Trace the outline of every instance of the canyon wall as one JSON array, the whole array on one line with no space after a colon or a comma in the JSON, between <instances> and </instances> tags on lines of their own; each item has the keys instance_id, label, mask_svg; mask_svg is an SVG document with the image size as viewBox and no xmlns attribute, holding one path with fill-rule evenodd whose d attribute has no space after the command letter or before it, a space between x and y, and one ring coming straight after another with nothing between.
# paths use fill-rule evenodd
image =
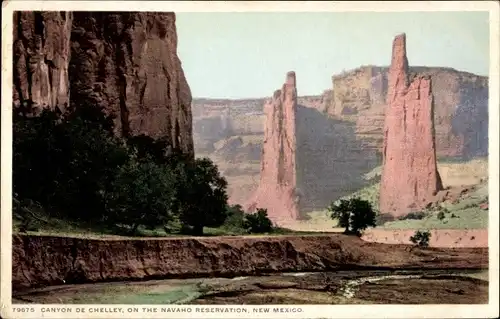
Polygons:
<instances>
[{"instance_id":1,"label":"canyon wall","mask_svg":"<svg viewBox=\"0 0 500 319\"><path fill-rule=\"evenodd\" d=\"M297 147L298 163L304 163L303 153L331 153L323 156L309 157L309 163L322 164L324 175L309 168L304 179L317 179L316 186L323 183L321 187L306 187L298 191L310 194L301 198L301 205L313 209L324 204L325 200L317 201L319 197L324 198L328 192L331 200L365 185L363 174L380 165L383 145L383 134L389 67L363 66L357 69L334 76L332 88L317 96L298 96L297 101ZM193 99L195 147L197 153L212 158L221 168L229 182L228 192L232 203L246 202L259 183L259 149L263 143L265 118L263 108L266 98L241 100L209 99ZM488 78L448 68L409 66L409 72L425 73L431 77L431 89L434 99L434 114L436 153L439 158L453 157L464 160L488 155ZM239 146L219 152L213 144L239 136L244 142ZM312 121L324 129L312 127ZM318 134L314 139L307 135ZM325 195L319 195L320 189ZM312 199L307 203L308 196ZM314 165L305 165L310 168Z\"/></svg>"},{"instance_id":2,"label":"canyon wall","mask_svg":"<svg viewBox=\"0 0 500 319\"><path fill-rule=\"evenodd\" d=\"M73 13L69 12L14 12L13 17L13 100L15 107L19 107L29 102L34 102L35 112L39 112L41 108L46 107L53 109L57 107L64 107L69 101L69 95L70 91L68 70L70 59L71 44L70 40L73 18Z\"/></svg>"},{"instance_id":3,"label":"canyon wall","mask_svg":"<svg viewBox=\"0 0 500 319\"><path fill-rule=\"evenodd\" d=\"M488 268L488 248L462 249L444 249L428 248L424 254L417 248L410 251L409 246L381 244L365 242L356 237L339 235L318 236L229 237L207 238L132 239L117 239L111 240L45 236L15 235L12 242L12 286L14 291L41 286L84 283L172 278L207 277L232 277L246 275L256 275L265 273L294 271L299 272L316 271L351 270L362 267L416 268L424 269L441 268Z\"/></svg>"},{"instance_id":4,"label":"canyon wall","mask_svg":"<svg viewBox=\"0 0 500 319\"><path fill-rule=\"evenodd\" d=\"M34 109L64 107L69 103L76 105L82 104L101 105L109 114L115 114L117 135L145 134L155 137L163 136L168 138L174 148L193 154L191 95L177 52L177 38L174 13L124 12L15 12L14 17L14 87L13 98L15 107L32 102Z\"/></svg>"},{"instance_id":5,"label":"canyon wall","mask_svg":"<svg viewBox=\"0 0 500 319\"><path fill-rule=\"evenodd\" d=\"M297 98L296 77L294 72L287 72L286 80L281 89L274 92L272 99L264 104L264 113L266 117L264 137L261 160L260 179L258 189L246 207L247 211L253 211L257 208L265 208L272 219L277 220L281 218L290 219L296 219L299 214L296 190L297 182L296 157L296 124Z\"/></svg>"},{"instance_id":6,"label":"canyon wall","mask_svg":"<svg viewBox=\"0 0 500 319\"><path fill-rule=\"evenodd\" d=\"M488 152L488 77L481 76L448 68L409 66L409 73L425 73L432 79L431 84L435 107L434 118L436 134L436 149L439 157L456 157L468 159L477 156L487 156ZM333 89L326 94L322 108L329 115L351 121L356 123L358 134L370 146L382 150L382 133L386 103L385 98L388 92L389 67L363 66L357 69L337 75L332 77Z\"/></svg>"},{"instance_id":7,"label":"canyon wall","mask_svg":"<svg viewBox=\"0 0 500 319\"><path fill-rule=\"evenodd\" d=\"M434 101L431 88L431 78L426 75L409 74L408 60L406 53L406 37L403 33L394 39L392 51L392 62L389 70L387 104L385 115L383 152L383 159L380 190L380 213L389 213L395 216L401 216L413 211L419 211L426 208L438 191L443 189L441 178L437 169L434 129Z\"/></svg>"},{"instance_id":8,"label":"canyon wall","mask_svg":"<svg viewBox=\"0 0 500 319\"><path fill-rule=\"evenodd\" d=\"M478 156L488 156L488 77L481 76L448 68L414 66L410 66L409 73L427 73L432 79L431 87L433 92L435 108L434 117L436 136L436 150L439 157L457 157L467 159ZM385 99L388 89L388 67L372 66L361 66L363 67L332 76L332 90L326 90L322 95L298 97L298 104L315 109L333 118L351 122L356 125L356 135L367 146L382 152ZM225 121L235 128L224 132L222 139L235 135L253 135L263 137L263 104L266 99L230 100L195 99L193 101L193 109L197 112L193 119L195 132L209 118L219 116L224 113ZM200 142L200 150L202 150L201 143L210 136L199 136L196 142ZM215 127L210 135L220 134Z\"/></svg>"}]
</instances>

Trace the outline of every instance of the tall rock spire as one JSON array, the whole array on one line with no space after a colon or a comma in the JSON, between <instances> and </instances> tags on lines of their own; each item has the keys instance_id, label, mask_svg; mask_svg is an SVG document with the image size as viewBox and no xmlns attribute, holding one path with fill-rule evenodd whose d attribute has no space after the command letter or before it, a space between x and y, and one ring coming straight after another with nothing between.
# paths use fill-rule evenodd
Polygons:
<instances>
[{"instance_id":1,"label":"tall rock spire","mask_svg":"<svg viewBox=\"0 0 500 319\"><path fill-rule=\"evenodd\" d=\"M388 81L387 108L385 115L382 174L380 192L380 212L399 216L404 215L412 211L422 210L431 202L434 195L444 187L437 169L435 144L433 99L431 77L423 75L410 75L406 53L406 37L404 33L395 37L392 50L392 58Z\"/></svg>"},{"instance_id":2,"label":"tall rock spire","mask_svg":"<svg viewBox=\"0 0 500 319\"><path fill-rule=\"evenodd\" d=\"M264 104L264 109L266 120L265 124L264 141L261 161L260 182L257 190L251 200L247 205L247 209L251 211L257 208L266 208L270 217L274 220L287 219L296 219L299 214L296 192L296 120L297 100L296 77L295 72L288 72L281 90L275 91L272 98Z\"/></svg>"}]
</instances>

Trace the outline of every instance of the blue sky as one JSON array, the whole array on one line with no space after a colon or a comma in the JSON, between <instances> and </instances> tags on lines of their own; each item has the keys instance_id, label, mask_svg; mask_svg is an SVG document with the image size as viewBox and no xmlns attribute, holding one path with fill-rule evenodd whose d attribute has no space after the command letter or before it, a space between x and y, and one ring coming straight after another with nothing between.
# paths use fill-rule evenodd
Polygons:
<instances>
[{"instance_id":1,"label":"blue sky","mask_svg":"<svg viewBox=\"0 0 500 319\"><path fill-rule=\"evenodd\" d=\"M229 98L267 97L282 85L287 71L294 70L297 75L298 95L315 95L331 87L331 75L363 65L388 65L390 61L393 36L406 32L408 57L410 65L438 66L449 67L482 75L488 75L489 63L489 31L488 12L356 12L266 13L183 12L177 13L178 51L193 97Z\"/></svg>"}]
</instances>

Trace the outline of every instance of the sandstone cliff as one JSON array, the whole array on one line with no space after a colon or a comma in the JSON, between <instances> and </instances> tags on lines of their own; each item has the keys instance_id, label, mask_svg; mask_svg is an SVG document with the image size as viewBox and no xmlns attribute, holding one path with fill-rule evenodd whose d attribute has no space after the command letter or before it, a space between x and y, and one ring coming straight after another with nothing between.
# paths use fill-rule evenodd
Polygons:
<instances>
[{"instance_id":1,"label":"sandstone cliff","mask_svg":"<svg viewBox=\"0 0 500 319\"><path fill-rule=\"evenodd\" d=\"M296 78L294 72L287 72L286 81L281 90L275 91L271 100L264 105L264 112L266 116L264 139L262 151L259 187L247 207L251 212L257 208L266 208L270 217L276 220L282 218L297 218L299 214L296 198L296 123L297 99Z\"/></svg>"},{"instance_id":2,"label":"sandstone cliff","mask_svg":"<svg viewBox=\"0 0 500 319\"><path fill-rule=\"evenodd\" d=\"M388 86L388 67L365 66L333 77L333 89L316 96L297 97L297 149L298 175L302 172L305 182L298 180L301 196L301 205L306 209L324 209L327 195L332 200L364 186L363 174L380 165L383 142L383 132ZM247 153L254 148L238 147L224 153L215 152L214 143L237 136L256 144L262 144L264 137L264 121L263 106L266 100L261 99L231 100L193 99L193 108L195 115L193 119L195 135L196 151L212 158L225 172L240 173L228 175L230 201L238 203L245 202L255 190L259 181L259 159ZM435 108L434 113L436 152L439 157L456 157L468 160L473 157L487 155L488 147L488 78L447 68L429 67L410 67L409 72L418 72L430 75ZM233 159L241 159L240 163L233 163ZM243 164L249 168L240 169Z\"/></svg>"},{"instance_id":3,"label":"sandstone cliff","mask_svg":"<svg viewBox=\"0 0 500 319\"><path fill-rule=\"evenodd\" d=\"M68 69L70 58L70 39L73 17L72 12L15 12L13 18L13 100L15 106L20 106L25 102L32 101L38 112L40 107L64 107L69 101L69 92Z\"/></svg>"},{"instance_id":4,"label":"sandstone cliff","mask_svg":"<svg viewBox=\"0 0 500 319\"><path fill-rule=\"evenodd\" d=\"M14 86L13 99L16 106L32 100L37 109L45 107L63 107L67 103L83 103L98 104L116 116L116 130L119 135L138 134L142 133L156 137L165 136L169 138L172 146L193 154L191 102L191 93L177 55L177 39L174 13L122 12L17 12L14 16Z\"/></svg>"},{"instance_id":5,"label":"sandstone cliff","mask_svg":"<svg viewBox=\"0 0 500 319\"><path fill-rule=\"evenodd\" d=\"M389 70L387 104L385 115L383 158L380 192L380 211L398 216L404 215L412 211L419 211L426 207L432 200L434 195L444 188L437 167L434 134L434 102L431 89L431 78L423 75L410 75L406 53L406 37L403 33L394 39L392 51L392 62Z\"/></svg>"},{"instance_id":6,"label":"sandstone cliff","mask_svg":"<svg viewBox=\"0 0 500 319\"><path fill-rule=\"evenodd\" d=\"M436 147L438 155L442 157L457 157L470 158L476 156L486 156L488 151L488 78L448 68L428 67L409 67L409 73L425 73L432 78L431 87L433 93L435 106L434 118L436 131ZM333 87L331 91L324 94L322 109L329 115L351 121L356 124L359 137L367 141L369 146L382 150L382 133L386 103L385 98L388 91L388 67L368 66L363 66L357 69L337 75L332 77Z\"/></svg>"}]
</instances>

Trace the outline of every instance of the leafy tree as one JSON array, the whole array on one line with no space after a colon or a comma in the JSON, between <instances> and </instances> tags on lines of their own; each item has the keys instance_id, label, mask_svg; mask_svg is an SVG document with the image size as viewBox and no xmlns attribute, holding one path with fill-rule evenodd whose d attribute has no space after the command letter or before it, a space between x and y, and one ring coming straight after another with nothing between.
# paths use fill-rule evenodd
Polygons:
<instances>
[{"instance_id":1,"label":"leafy tree","mask_svg":"<svg viewBox=\"0 0 500 319\"><path fill-rule=\"evenodd\" d=\"M141 134L142 135L131 136L127 138L127 143L130 148L135 150L138 159L148 161L152 160L159 164L164 164L168 161L171 149L166 139L164 138L155 139L147 135Z\"/></svg>"},{"instance_id":2,"label":"leafy tree","mask_svg":"<svg viewBox=\"0 0 500 319\"><path fill-rule=\"evenodd\" d=\"M413 236L410 237L410 241L419 247L428 247L431 235L429 231L421 231L419 230L415 232Z\"/></svg>"},{"instance_id":3,"label":"leafy tree","mask_svg":"<svg viewBox=\"0 0 500 319\"><path fill-rule=\"evenodd\" d=\"M39 201L43 204L50 202L57 182L54 178L58 175L60 169L59 165L62 159L61 152L57 144L56 136L59 130L58 123L60 119L59 115L53 112L48 111L44 111L37 117L30 117L24 113L13 113L13 191L19 195L19 198L30 198Z\"/></svg>"},{"instance_id":4,"label":"leafy tree","mask_svg":"<svg viewBox=\"0 0 500 319\"><path fill-rule=\"evenodd\" d=\"M226 228L235 229L239 229L243 228L243 223L245 218L245 214L241 205L237 204L235 205L228 205L226 210L226 214L227 216L224 225Z\"/></svg>"},{"instance_id":5,"label":"leafy tree","mask_svg":"<svg viewBox=\"0 0 500 319\"><path fill-rule=\"evenodd\" d=\"M120 140L113 135L112 122L112 117L105 115L101 109L81 105L79 109L70 109L63 115L56 110L45 110L38 116L30 116L25 113L14 113L13 138L13 178L14 190L21 198L27 198L37 201L49 211L63 212L66 217L88 221L93 220L98 220L104 215L104 208L101 196L110 183L116 173L117 168L128 161L129 156L128 151Z\"/></svg>"},{"instance_id":6,"label":"leafy tree","mask_svg":"<svg viewBox=\"0 0 500 319\"><path fill-rule=\"evenodd\" d=\"M247 230L248 233L267 233L273 231L273 226L272 222L268 217L267 209L258 208L255 213L247 214L244 219L243 223L243 227Z\"/></svg>"},{"instance_id":7,"label":"leafy tree","mask_svg":"<svg viewBox=\"0 0 500 319\"><path fill-rule=\"evenodd\" d=\"M228 196L226 192L227 182L220 174L217 168L209 158L201 158L201 159L178 161L175 166L175 173L177 177L175 210L183 224L192 228L193 235L203 235L203 227L217 227L223 224L227 216L226 208Z\"/></svg>"},{"instance_id":8,"label":"leafy tree","mask_svg":"<svg viewBox=\"0 0 500 319\"><path fill-rule=\"evenodd\" d=\"M332 203L328 208L328 210L331 214L331 219L337 219L340 226L345 228L344 234L347 234L361 236L361 232L369 226L376 227L376 213L373 209L370 202L356 197L347 200L343 199L336 203Z\"/></svg>"},{"instance_id":9,"label":"leafy tree","mask_svg":"<svg viewBox=\"0 0 500 319\"><path fill-rule=\"evenodd\" d=\"M160 225L164 226L173 219L172 207L175 194L175 176L168 166L161 166L151 161L139 161L132 160L120 168L116 177L111 184L110 191L105 193L105 202L109 220L113 223L120 223L131 227L131 232L134 234L139 226L143 225L149 228L153 228Z\"/></svg>"}]
</instances>

